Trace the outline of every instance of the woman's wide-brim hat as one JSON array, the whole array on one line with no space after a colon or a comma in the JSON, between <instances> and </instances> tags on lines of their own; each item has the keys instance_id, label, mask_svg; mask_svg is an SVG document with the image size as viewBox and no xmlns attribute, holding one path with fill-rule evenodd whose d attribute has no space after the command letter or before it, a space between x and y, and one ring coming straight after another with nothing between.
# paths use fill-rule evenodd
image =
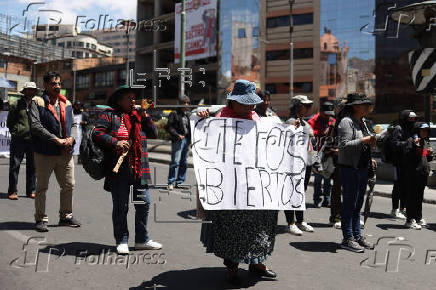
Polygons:
<instances>
[{"instance_id":1,"label":"woman's wide-brim hat","mask_svg":"<svg viewBox=\"0 0 436 290\"><path fill-rule=\"evenodd\" d=\"M256 93L256 86L254 82L252 82L245 80L240 79L235 82L232 92L228 95L227 96L227 100L232 100L244 105L256 105L262 103L263 101Z\"/></svg>"},{"instance_id":2,"label":"woman's wide-brim hat","mask_svg":"<svg viewBox=\"0 0 436 290\"><path fill-rule=\"evenodd\" d=\"M347 97L347 101L345 105L348 106L358 105L365 104L371 105L374 103L364 94L349 94Z\"/></svg>"},{"instance_id":3,"label":"woman's wide-brim hat","mask_svg":"<svg viewBox=\"0 0 436 290\"><path fill-rule=\"evenodd\" d=\"M108 105L112 107L113 107L117 105L117 103L124 94L128 92L134 92L137 97L139 93L139 92L138 88L133 88L128 85L122 85L115 89L115 90L109 98L108 101Z\"/></svg>"}]
</instances>

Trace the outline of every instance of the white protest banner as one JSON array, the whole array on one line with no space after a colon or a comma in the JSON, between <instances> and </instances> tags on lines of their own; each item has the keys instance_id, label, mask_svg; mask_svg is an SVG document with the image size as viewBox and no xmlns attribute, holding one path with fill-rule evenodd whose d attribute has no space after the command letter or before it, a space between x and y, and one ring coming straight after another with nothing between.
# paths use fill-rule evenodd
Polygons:
<instances>
[{"instance_id":1,"label":"white protest banner","mask_svg":"<svg viewBox=\"0 0 436 290\"><path fill-rule=\"evenodd\" d=\"M263 209L276 210L305 210L305 198L304 183L309 136L303 132L301 127L297 129L293 125L264 121L256 121L232 118L210 118L200 119L196 116L191 116L192 148L195 174L197 180L200 200L205 210L230 210L234 209L255 210Z\"/></svg>"},{"instance_id":2,"label":"white protest banner","mask_svg":"<svg viewBox=\"0 0 436 290\"><path fill-rule=\"evenodd\" d=\"M193 60L216 56L217 24L216 16L217 4L217 0L187 0L185 3L186 22L185 45L185 60ZM175 50L175 63L179 63L180 59L181 27L181 3L176 3L175 8L175 40L174 44Z\"/></svg>"},{"instance_id":3,"label":"white protest banner","mask_svg":"<svg viewBox=\"0 0 436 290\"><path fill-rule=\"evenodd\" d=\"M8 112L6 111L0 111L0 156L4 156L8 157L9 155L11 136L9 130L6 125L7 121Z\"/></svg>"}]
</instances>

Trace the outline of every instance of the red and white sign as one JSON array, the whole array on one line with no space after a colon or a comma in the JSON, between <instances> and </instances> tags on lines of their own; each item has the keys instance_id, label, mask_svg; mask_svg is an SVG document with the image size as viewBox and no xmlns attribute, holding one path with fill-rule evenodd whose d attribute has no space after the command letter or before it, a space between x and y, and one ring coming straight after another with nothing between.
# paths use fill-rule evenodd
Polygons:
<instances>
[{"instance_id":1,"label":"red and white sign","mask_svg":"<svg viewBox=\"0 0 436 290\"><path fill-rule=\"evenodd\" d=\"M217 0L191 0L185 2L186 23L185 28L186 32L185 37L185 60L193 60L216 56L217 32L217 23L216 19L217 11ZM175 7L176 14L175 17L175 63L179 63L180 59L181 35L181 3L177 3Z\"/></svg>"}]
</instances>

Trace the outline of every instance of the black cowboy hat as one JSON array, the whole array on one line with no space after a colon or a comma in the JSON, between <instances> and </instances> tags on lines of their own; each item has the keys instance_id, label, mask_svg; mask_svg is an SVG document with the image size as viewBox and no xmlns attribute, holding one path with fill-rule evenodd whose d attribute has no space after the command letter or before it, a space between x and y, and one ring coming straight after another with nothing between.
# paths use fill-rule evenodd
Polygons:
<instances>
[{"instance_id":1,"label":"black cowboy hat","mask_svg":"<svg viewBox=\"0 0 436 290\"><path fill-rule=\"evenodd\" d=\"M134 92L137 97L139 93L139 89L137 88L133 88L128 85L122 85L115 89L115 90L109 98L108 101L108 105L113 108L117 107L117 104L124 94L128 92Z\"/></svg>"},{"instance_id":2,"label":"black cowboy hat","mask_svg":"<svg viewBox=\"0 0 436 290\"><path fill-rule=\"evenodd\" d=\"M371 105L373 104L371 100L364 94L354 93L347 95L347 100L345 105L348 106L358 105L363 104L367 104Z\"/></svg>"}]
</instances>

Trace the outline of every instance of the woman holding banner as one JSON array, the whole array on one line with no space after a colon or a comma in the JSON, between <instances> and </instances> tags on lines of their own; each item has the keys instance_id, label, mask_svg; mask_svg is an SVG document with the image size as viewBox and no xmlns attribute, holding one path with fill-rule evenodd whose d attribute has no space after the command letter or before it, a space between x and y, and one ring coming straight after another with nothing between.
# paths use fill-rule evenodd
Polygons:
<instances>
[{"instance_id":1,"label":"woman holding banner","mask_svg":"<svg viewBox=\"0 0 436 290\"><path fill-rule=\"evenodd\" d=\"M290 113L290 117L287 121L288 124L291 124L297 127L302 126L303 128L303 133L308 135L311 140L314 136L313 131L311 127L303 118L309 115L312 107L313 101L309 100L307 96L303 95L298 95L291 99ZM303 235L303 231L310 232L314 232L313 227L308 224L304 220L304 211L284 210L289 229L289 233L299 236ZM309 160L308 161L305 175L304 188L306 192L307 188L311 174L312 167L310 164ZM311 143L309 140L309 146L308 151L311 152ZM311 156L308 153L308 160Z\"/></svg>"},{"instance_id":2,"label":"woman holding banner","mask_svg":"<svg viewBox=\"0 0 436 290\"><path fill-rule=\"evenodd\" d=\"M338 160L340 180L342 181L343 194L342 213L341 217L342 223L343 240L341 244L341 248L355 252L363 252L365 248L371 249L372 245L361 235L360 214L368 182L368 175L369 169L372 164L371 159L371 147L376 146L376 136L371 134L364 121L364 117L369 113L372 101L362 94L355 93L347 95L347 100L344 111L340 114L344 116L340 121L338 127L339 149Z\"/></svg>"},{"instance_id":3,"label":"woman holding banner","mask_svg":"<svg viewBox=\"0 0 436 290\"><path fill-rule=\"evenodd\" d=\"M239 263L249 264L249 271L258 276L268 278L276 278L276 273L269 269L263 264L267 257L272 254L275 242L275 229L277 222L277 210L215 210L213 211L205 211L204 216L206 221L211 221L211 223L203 223L201 231L201 240L205 247L208 253L213 253L217 256L224 259L224 265L227 267L228 279L231 284L237 285L241 283L241 279L238 275L238 267ZM255 93L255 84L245 80L238 80L235 84L232 93L227 96L228 104L216 117L239 118L260 121L260 117L254 112L255 105L262 103L262 99ZM200 117L203 118L210 116L208 111L203 111L196 114Z\"/></svg>"}]
</instances>

